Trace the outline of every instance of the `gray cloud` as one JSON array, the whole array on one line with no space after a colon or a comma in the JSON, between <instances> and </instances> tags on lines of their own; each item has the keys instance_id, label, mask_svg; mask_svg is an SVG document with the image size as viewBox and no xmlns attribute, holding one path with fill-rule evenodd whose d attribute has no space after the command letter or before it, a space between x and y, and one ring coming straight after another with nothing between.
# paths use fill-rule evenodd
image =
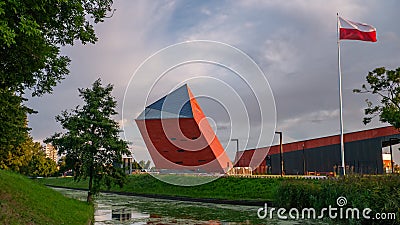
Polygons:
<instances>
[{"instance_id":1,"label":"gray cloud","mask_svg":"<svg viewBox=\"0 0 400 225\"><path fill-rule=\"evenodd\" d=\"M400 17L397 11L400 5L399 1L303 1L299 0L287 1L263 1L161 1L117 1L114 6L117 10L112 18L97 26L96 30L100 41L95 45L82 46L78 44L63 49L63 53L71 57L71 75L56 88L53 95L30 99L29 105L38 110L39 114L29 117L33 138L40 140L61 129L52 118L64 109L70 109L81 103L78 97L77 87L87 87L100 76L104 83L115 83L114 95L118 101L118 111L122 111L122 101L126 85L137 67L148 57L159 49L181 41L205 39L228 43L246 52L264 71L273 91L277 108L277 129L284 131L284 141L294 141L339 133L337 70L336 12L349 19L374 25L378 31L378 43L350 41L342 41L342 61L344 112L345 131L361 130L384 125L376 121L367 126L362 125L362 121L365 96L352 94L352 89L360 87L368 71L380 66L395 68L399 66L400 58L400 26L396 25ZM133 116L125 118L124 123L134 125L132 120L143 108L139 103L141 99L132 99L132 105L138 105L127 110ZM139 136L132 139L137 157L146 157L147 154ZM240 138L244 144L246 134L239 132L242 121L235 121L238 127L232 127L234 138ZM218 70L188 67L186 71L192 71L199 75ZM180 75L166 80L165 85L173 85L179 82ZM225 120L217 123L221 130L230 130ZM143 85L137 84L139 90L147 82L152 82L151 78L142 78ZM154 100L165 93L166 89L154 93ZM204 85L201 93L211 93L216 90L207 90L208 86ZM204 111L211 111L205 103ZM235 81L228 76L227 81ZM116 119L122 121L121 114ZM232 149L231 142L227 148Z\"/></svg>"}]
</instances>

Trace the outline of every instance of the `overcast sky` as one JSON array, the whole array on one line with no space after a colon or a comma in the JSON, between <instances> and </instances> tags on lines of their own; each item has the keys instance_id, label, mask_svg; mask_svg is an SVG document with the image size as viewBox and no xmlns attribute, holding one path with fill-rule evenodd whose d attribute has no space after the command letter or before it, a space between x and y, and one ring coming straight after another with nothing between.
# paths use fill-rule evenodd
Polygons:
<instances>
[{"instance_id":1,"label":"overcast sky","mask_svg":"<svg viewBox=\"0 0 400 225\"><path fill-rule=\"evenodd\" d=\"M128 83L136 70L144 60L159 50L176 43L193 40L211 40L225 43L241 50L253 59L264 73L273 94L276 106L276 130L283 131L284 142L288 142L325 136L339 133L339 117L336 27L336 13L349 20L371 24L377 28L378 42L342 41L341 46L343 85L343 99L344 131L348 132L386 126L376 120L366 127L362 122L365 100L368 96L352 93L352 89L361 87L368 72L381 65L391 69L400 67L400 13L400 2L395 0L379 1L362 0L358 1L299 1L172 1L118 0L112 5L116 10L113 16L95 27L99 39L96 44L83 46L77 43L73 46L63 48L61 52L71 58L70 75L54 89L54 93L40 98L31 98L27 104L40 112L29 117L29 124L32 129L31 133L35 140L42 140L62 130L53 118L65 109L71 109L82 103L78 96L77 88L88 87L99 77L106 83L115 84L113 94L118 102L118 120L127 127L131 127L132 131L127 137L133 144L133 151L138 159L145 157L146 153L140 134L134 131L135 127L133 120L143 109L143 104L133 104L138 100L129 95L128 115L121 116L124 93ZM236 87L234 83L235 75L231 71L212 65L188 65L180 71L175 71L164 78L164 82L158 84L159 91L153 91L148 101L154 101L191 77L207 76L225 79L242 98L240 85ZM215 121L218 136L226 142L231 138L239 138L240 149L258 146L246 133L240 132L242 121L229 119L224 113L218 114L219 106L206 102L201 105L204 111ZM188 82L194 94L211 96L218 95L218 89L213 88L212 81L208 79L207 84L193 80ZM149 93L148 86L140 84L141 79L136 79L133 92L140 93ZM229 152L235 151L235 145L227 142L225 146ZM258 78L246 75L249 82L258 82ZM228 113L236 111L234 106L229 106ZM264 137L268 143L271 135ZM188 73L189 77L178 75Z\"/></svg>"}]
</instances>

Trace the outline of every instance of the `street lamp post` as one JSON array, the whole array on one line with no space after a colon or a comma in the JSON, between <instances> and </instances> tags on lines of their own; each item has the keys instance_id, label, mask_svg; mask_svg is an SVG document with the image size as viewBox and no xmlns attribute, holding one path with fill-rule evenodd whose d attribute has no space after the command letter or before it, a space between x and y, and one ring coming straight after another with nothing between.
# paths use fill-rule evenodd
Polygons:
<instances>
[{"instance_id":1,"label":"street lamp post","mask_svg":"<svg viewBox=\"0 0 400 225\"><path fill-rule=\"evenodd\" d=\"M236 149L235 160L235 164L239 163L238 160L239 162L239 158L236 157L238 157L239 147L239 139L231 139L231 141L236 141ZM227 163L229 164L229 162ZM229 167L229 165L227 166ZM233 168L233 165L232 166Z\"/></svg>"},{"instance_id":2,"label":"street lamp post","mask_svg":"<svg viewBox=\"0 0 400 225\"><path fill-rule=\"evenodd\" d=\"M303 157L303 175L306 175L306 171L307 171L306 167L306 163L305 150L305 145L304 141L302 147L302 151L303 155L302 153Z\"/></svg>"},{"instance_id":3,"label":"street lamp post","mask_svg":"<svg viewBox=\"0 0 400 225\"><path fill-rule=\"evenodd\" d=\"M280 163L281 177L283 177L284 172L284 168L283 153L283 137L282 139L283 133L281 132L275 131L275 134L279 134L280 138Z\"/></svg>"},{"instance_id":4,"label":"street lamp post","mask_svg":"<svg viewBox=\"0 0 400 225\"><path fill-rule=\"evenodd\" d=\"M231 141L236 141L236 149L238 153L239 151L239 139L231 139Z\"/></svg>"}]
</instances>

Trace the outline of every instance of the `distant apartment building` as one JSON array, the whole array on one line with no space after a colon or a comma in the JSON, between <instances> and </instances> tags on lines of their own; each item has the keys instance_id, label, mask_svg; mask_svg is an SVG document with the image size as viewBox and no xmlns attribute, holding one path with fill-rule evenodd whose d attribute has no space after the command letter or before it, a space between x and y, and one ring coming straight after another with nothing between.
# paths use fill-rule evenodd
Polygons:
<instances>
[{"instance_id":1,"label":"distant apartment building","mask_svg":"<svg viewBox=\"0 0 400 225\"><path fill-rule=\"evenodd\" d=\"M58 157L57 151L55 147L54 146L50 144L46 144L43 149L44 149L45 155L46 153L46 158L50 158L51 159L57 163Z\"/></svg>"}]
</instances>

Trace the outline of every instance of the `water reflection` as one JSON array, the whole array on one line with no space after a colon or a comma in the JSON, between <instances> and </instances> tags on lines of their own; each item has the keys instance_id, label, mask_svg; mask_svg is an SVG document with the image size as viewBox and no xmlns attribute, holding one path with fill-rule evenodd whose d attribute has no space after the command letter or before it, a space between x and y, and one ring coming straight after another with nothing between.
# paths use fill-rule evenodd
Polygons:
<instances>
[{"instance_id":1,"label":"water reflection","mask_svg":"<svg viewBox=\"0 0 400 225\"><path fill-rule=\"evenodd\" d=\"M124 209L126 208L122 209L112 210L112 220L114 220L122 222L131 220L131 218L149 218L150 216L149 214L145 214L131 210L132 209Z\"/></svg>"},{"instance_id":2,"label":"water reflection","mask_svg":"<svg viewBox=\"0 0 400 225\"><path fill-rule=\"evenodd\" d=\"M305 224L324 224L320 221L316 222L310 221L292 221L272 219L264 220L257 219L257 211L259 207L249 206L226 205L220 204L202 203L175 201L130 196L126 196L111 194L102 194L95 199L95 225L113 224L156 225L174 225L178 224L201 225L226 225L249 224L278 224L282 225ZM85 201L87 192L57 188L56 190L67 196Z\"/></svg>"},{"instance_id":3,"label":"water reflection","mask_svg":"<svg viewBox=\"0 0 400 225\"><path fill-rule=\"evenodd\" d=\"M165 200L138 197L114 195L110 194L103 194L96 199L96 208L95 217L96 225L111 224L136 224L134 225L145 224L157 225L182 224L204 225L208 224L215 225L253 224L245 219L241 219L236 222L232 219L234 215L231 210L236 207L235 214L240 210L235 206L186 202ZM247 212L249 208L244 207Z\"/></svg>"},{"instance_id":4,"label":"water reflection","mask_svg":"<svg viewBox=\"0 0 400 225\"><path fill-rule=\"evenodd\" d=\"M101 209L97 206L98 208L96 209L95 216L95 221L98 222L102 222L114 220L114 221L123 222L129 221L133 219L137 219L150 218L151 216L150 214L142 213L128 208L116 209Z\"/></svg>"}]
</instances>

